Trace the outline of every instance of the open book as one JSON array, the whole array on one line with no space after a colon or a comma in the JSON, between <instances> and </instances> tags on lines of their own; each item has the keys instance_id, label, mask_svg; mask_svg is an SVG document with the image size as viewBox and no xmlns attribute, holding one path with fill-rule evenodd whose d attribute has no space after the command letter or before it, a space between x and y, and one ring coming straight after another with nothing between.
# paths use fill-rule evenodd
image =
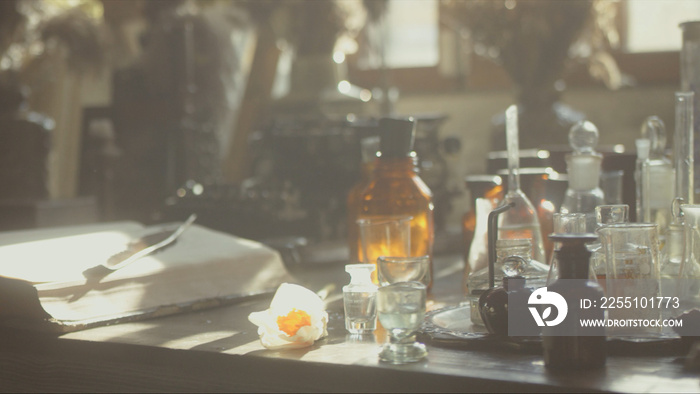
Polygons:
<instances>
[{"instance_id":1,"label":"open book","mask_svg":"<svg viewBox=\"0 0 700 394\"><path fill-rule=\"evenodd\" d=\"M83 273L124 250L130 242L143 236L157 231L164 226L145 227L137 222L115 222L99 224L0 233L0 324L56 332L67 332L95 326L170 314L225 304L244 297L272 291L289 276L277 252L257 242L243 239L193 224L170 246L111 273L96 278Z\"/></svg>"}]
</instances>

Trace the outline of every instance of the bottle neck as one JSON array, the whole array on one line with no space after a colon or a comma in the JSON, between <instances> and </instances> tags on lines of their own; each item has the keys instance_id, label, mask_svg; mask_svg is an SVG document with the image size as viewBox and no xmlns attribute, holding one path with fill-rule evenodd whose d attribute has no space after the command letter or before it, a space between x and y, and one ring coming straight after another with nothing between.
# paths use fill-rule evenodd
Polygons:
<instances>
[{"instance_id":1,"label":"bottle neck","mask_svg":"<svg viewBox=\"0 0 700 394\"><path fill-rule=\"evenodd\" d=\"M517 256L522 258L527 261L530 261L532 257L531 254L531 247L526 245L524 246L515 246L501 247L497 247L496 254L497 262L501 262L505 259L510 256Z\"/></svg>"},{"instance_id":2,"label":"bottle neck","mask_svg":"<svg viewBox=\"0 0 700 394\"><path fill-rule=\"evenodd\" d=\"M403 174L408 173L413 174L418 172L417 161L417 156L408 156L399 158L391 157L378 157L374 163L374 174L381 174L385 175L394 173L397 174Z\"/></svg>"}]
</instances>

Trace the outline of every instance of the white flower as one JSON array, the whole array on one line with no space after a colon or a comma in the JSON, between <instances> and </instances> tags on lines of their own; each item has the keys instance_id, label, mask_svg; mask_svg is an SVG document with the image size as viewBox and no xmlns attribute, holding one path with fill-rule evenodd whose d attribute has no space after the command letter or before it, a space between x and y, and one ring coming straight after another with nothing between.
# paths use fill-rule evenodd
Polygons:
<instances>
[{"instance_id":1,"label":"white flower","mask_svg":"<svg viewBox=\"0 0 700 394\"><path fill-rule=\"evenodd\" d=\"M258 331L262 345L269 349L289 349L305 347L313 344L316 340L328 335L327 329L328 315L325 310L324 303L318 295L303 287L295 284L283 283L277 290L270 304L270 308L264 311L250 313L248 319L258 327Z\"/></svg>"}]
</instances>

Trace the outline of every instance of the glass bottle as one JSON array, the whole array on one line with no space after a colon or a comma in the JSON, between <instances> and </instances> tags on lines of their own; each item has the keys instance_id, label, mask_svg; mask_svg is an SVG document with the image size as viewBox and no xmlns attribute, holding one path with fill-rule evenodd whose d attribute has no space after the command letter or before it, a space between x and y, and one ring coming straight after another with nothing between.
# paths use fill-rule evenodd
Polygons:
<instances>
[{"instance_id":1,"label":"glass bottle","mask_svg":"<svg viewBox=\"0 0 700 394\"><path fill-rule=\"evenodd\" d=\"M694 112L695 94L692 92L675 92L675 122L674 145L674 154L676 170L675 196L682 199L685 204L694 204L694 152L693 148L694 144Z\"/></svg>"},{"instance_id":2,"label":"glass bottle","mask_svg":"<svg viewBox=\"0 0 700 394\"><path fill-rule=\"evenodd\" d=\"M411 256L421 256L426 255L431 258L430 269L430 277L434 278L433 271L432 257L434 238L434 223L432 195L431 191L418 175L417 158L413 148L415 124L412 118L404 119L382 118L379 122L380 143L372 178L361 195L357 219L370 219L391 216L395 217L404 216L412 217L410 228L410 244Z\"/></svg>"},{"instance_id":3,"label":"glass bottle","mask_svg":"<svg viewBox=\"0 0 700 394\"><path fill-rule=\"evenodd\" d=\"M508 210L499 216L499 230L498 239L515 239L528 238L532 239L532 258L537 261L545 261L545 253L540 224L536 211L532 203L520 188L519 167L518 117L517 106L511 105L506 111L506 135L508 158L508 167L509 171L507 192L501 205L511 203L515 204L513 208Z\"/></svg>"},{"instance_id":4,"label":"glass bottle","mask_svg":"<svg viewBox=\"0 0 700 394\"><path fill-rule=\"evenodd\" d=\"M547 292L556 292L567 301L568 309L565 320L560 324L551 326L547 325L542 328L542 342L545 366L550 369L566 369L571 370L600 368L604 366L606 361L606 339L604 327L592 327L580 328L579 323L580 319L597 319L604 320L605 316L603 308L580 308L580 299L599 300L605 295L601 287L594 281L588 280L590 253L585 244L598 238L593 234L566 234L560 235L556 234L551 237L553 241L563 245L556 252L560 270L558 279L546 288Z\"/></svg>"},{"instance_id":5,"label":"glass bottle","mask_svg":"<svg viewBox=\"0 0 700 394\"><path fill-rule=\"evenodd\" d=\"M637 220L649 223L658 223L660 235L665 236L666 228L669 224L671 219L671 205L674 198L674 185L675 173L672 163L665 155L666 145L666 133L665 126L662 120L654 115L646 119L642 127L642 138L650 141L649 155L642 165L642 176L643 194L645 198L642 220Z\"/></svg>"},{"instance_id":6,"label":"glass bottle","mask_svg":"<svg viewBox=\"0 0 700 394\"><path fill-rule=\"evenodd\" d=\"M349 284L343 287L343 294L345 321L346 330L352 334L364 334L373 332L376 328L377 312L376 306L377 286L371 281L371 274L377 267L373 264L347 264L344 269L351 275L351 280Z\"/></svg>"},{"instance_id":7,"label":"glass bottle","mask_svg":"<svg viewBox=\"0 0 700 394\"><path fill-rule=\"evenodd\" d=\"M590 233L594 232L596 227L595 214L595 206L605 204L604 193L599 186L602 160L602 156L594 150L598 142L599 133L596 126L588 121L578 121L571 129L569 135L569 143L574 152L566 156L569 184L560 211L562 213L568 213L577 212L586 214L587 218L586 230Z\"/></svg>"},{"instance_id":8,"label":"glass bottle","mask_svg":"<svg viewBox=\"0 0 700 394\"><path fill-rule=\"evenodd\" d=\"M549 268L544 264L531 258L532 241L529 237L524 239L498 239L496 243L496 260L494 266L494 283L501 283L504 277L522 277L530 287L536 288L545 286ZM481 294L490 288L488 266L472 273L468 279L468 289L471 320L473 324L484 325L479 310L479 298ZM523 259L506 259L512 256L517 256Z\"/></svg>"},{"instance_id":9,"label":"glass bottle","mask_svg":"<svg viewBox=\"0 0 700 394\"><path fill-rule=\"evenodd\" d=\"M364 190L369 184L374 170L374 166L379 144L379 137L375 135L365 137L360 140L362 164L361 169L361 176L357 183L349 190L347 201L347 234L350 262L357 263L362 261L362 257L360 253L360 243L359 228L357 224L360 200L362 194Z\"/></svg>"}]
</instances>

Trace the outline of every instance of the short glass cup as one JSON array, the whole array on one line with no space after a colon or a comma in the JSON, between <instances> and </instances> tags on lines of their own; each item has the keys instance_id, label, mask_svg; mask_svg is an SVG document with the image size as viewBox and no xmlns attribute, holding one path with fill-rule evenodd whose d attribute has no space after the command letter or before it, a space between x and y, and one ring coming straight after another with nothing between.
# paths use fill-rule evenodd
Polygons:
<instances>
[{"instance_id":1,"label":"short glass cup","mask_svg":"<svg viewBox=\"0 0 700 394\"><path fill-rule=\"evenodd\" d=\"M408 257L390 256L380 256L377 261L378 278L380 286L385 286L393 283L414 281L419 282L427 286L430 282L430 258L427 256Z\"/></svg>"},{"instance_id":2,"label":"short glass cup","mask_svg":"<svg viewBox=\"0 0 700 394\"><path fill-rule=\"evenodd\" d=\"M421 326L424 320L426 308L426 286L418 282L399 282L378 288L377 303L378 318L389 336L389 342L384 345L379 354L379 359L384 362L395 364L402 364L420 361L427 356L427 350L424 344L417 342L415 338L416 332Z\"/></svg>"}]
</instances>

